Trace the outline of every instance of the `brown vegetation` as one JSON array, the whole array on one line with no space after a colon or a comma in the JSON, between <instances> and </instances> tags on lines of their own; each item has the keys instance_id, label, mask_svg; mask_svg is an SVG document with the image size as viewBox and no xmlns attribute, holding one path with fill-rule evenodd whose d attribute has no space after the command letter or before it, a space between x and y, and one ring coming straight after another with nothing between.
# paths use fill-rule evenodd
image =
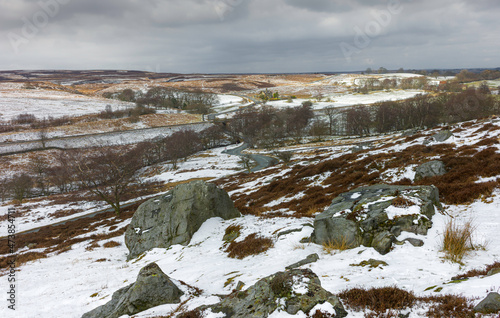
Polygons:
<instances>
[{"instance_id":1,"label":"brown vegetation","mask_svg":"<svg viewBox=\"0 0 500 318\"><path fill-rule=\"evenodd\" d=\"M262 253L266 251L273 246L273 241L269 238L264 237L260 237L257 233L249 234L244 240L238 242L234 241L230 243L226 250L229 254L227 255L231 258L243 259L248 256L255 255Z\"/></svg>"},{"instance_id":2,"label":"brown vegetation","mask_svg":"<svg viewBox=\"0 0 500 318\"><path fill-rule=\"evenodd\" d=\"M394 287L384 287L380 288L373 288L367 289L359 288L355 288L341 292L338 296L342 299L345 306L358 311L367 310L373 311L365 317L400 317L395 310L400 310L419 307L426 303L429 306L426 315L432 318L453 317L460 318L471 318L475 317L471 301L462 296L450 295L426 297L416 297L413 293Z\"/></svg>"}]
</instances>

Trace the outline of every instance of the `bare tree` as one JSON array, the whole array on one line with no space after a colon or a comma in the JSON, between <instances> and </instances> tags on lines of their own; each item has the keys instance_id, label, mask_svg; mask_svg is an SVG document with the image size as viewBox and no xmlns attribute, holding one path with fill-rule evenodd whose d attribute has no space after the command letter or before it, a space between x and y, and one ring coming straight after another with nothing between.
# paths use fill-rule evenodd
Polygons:
<instances>
[{"instance_id":1,"label":"bare tree","mask_svg":"<svg viewBox=\"0 0 500 318\"><path fill-rule=\"evenodd\" d=\"M251 172L252 165L251 162L252 162L250 158L247 156L241 156L239 163L243 168L244 169L249 173Z\"/></svg>"},{"instance_id":2,"label":"bare tree","mask_svg":"<svg viewBox=\"0 0 500 318\"><path fill-rule=\"evenodd\" d=\"M21 203L27 197L31 194L31 192L33 185L33 180L28 174L24 173L23 174L17 175L13 177L10 183L10 187L13 194L14 199L18 200Z\"/></svg>"},{"instance_id":3,"label":"bare tree","mask_svg":"<svg viewBox=\"0 0 500 318\"><path fill-rule=\"evenodd\" d=\"M29 166L30 171L34 176L33 180L36 187L39 188L41 195L47 195L49 186L48 183L48 174L49 164L46 158L39 156L35 156L30 159Z\"/></svg>"},{"instance_id":4,"label":"bare tree","mask_svg":"<svg viewBox=\"0 0 500 318\"><path fill-rule=\"evenodd\" d=\"M100 148L92 154L87 156L82 152L77 152L72 155L76 163L76 173L79 181L85 188L110 205L114 210L116 214L120 213L121 208L120 204L124 196L129 190L132 185L139 182L139 180L136 174L141 167L142 156L136 149L124 152L108 148Z\"/></svg>"},{"instance_id":5,"label":"bare tree","mask_svg":"<svg viewBox=\"0 0 500 318\"><path fill-rule=\"evenodd\" d=\"M338 114L334 107L329 107L324 109L324 112L328 119L329 130L329 134L332 135L334 134L334 128L337 121L336 122L336 118Z\"/></svg>"},{"instance_id":6,"label":"bare tree","mask_svg":"<svg viewBox=\"0 0 500 318\"><path fill-rule=\"evenodd\" d=\"M38 137L42 145L43 150L44 149L46 148L46 144L48 137L48 130L45 126L41 128L38 133Z\"/></svg>"}]
</instances>

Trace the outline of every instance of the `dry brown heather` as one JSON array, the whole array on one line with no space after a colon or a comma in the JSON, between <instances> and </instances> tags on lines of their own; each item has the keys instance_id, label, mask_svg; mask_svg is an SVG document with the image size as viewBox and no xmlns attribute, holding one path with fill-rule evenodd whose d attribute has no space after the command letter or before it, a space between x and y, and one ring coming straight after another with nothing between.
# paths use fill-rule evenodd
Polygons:
<instances>
[{"instance_id":1,"label":"dry brown heather","mask_svg":"<svg viewBox=\"0 0 500 318\"><path fill-rule=\"evenodd\" d=\"M228 257L233 258L242 259L248 256L255 255L262 253L266 251L273 246L273 241L269 238L259 236L257 233L249 234L244 240L238 242L234 241L230 243L226 250L228 253Z\"/></svg>"},{"instance_id":2,"label":"dry brown heather","mask_svg":"<svg viewBox=\"0 0 500 318\"><path fill-rule=\"evenodd\" d=\"M442 202L449 204L464 204L469 203L484 196L490 196L493 190L500 185L500 179L488 182L476 183L479 177L492 177L497 175L500 170L500 157L495 146L500 142L495 138L486 138L471 146L462 146L457 148L449 144L440 144L431 146L419 145L411 146L402 151L376 154L366 151L355 154L347 154L335 159L325 159L319 162L306 165L295 164L291 166L291 171L281 177L277 177L271 182L262 186L256 191L250 194L238 192L245 183L277 173L279 168L255 174L241 174L220 180L218 184L228 191L236 191L232 196L237 208L244 214L260 215L268 209L263 206L277 199L290 197L303 192L305 197L287 201L273 207L273 210L288 209L295 212L295 217L310 216L312 210L321 211L338 195L358 187L383 182L382 174L389 169L403 167L412 164L419 164L439 156L446 166L448 173L443 176L428 178L418 181L415 185L436 185L440 191ZM313 186L314 178L327 173L332 174L323 181L321 186ZM413 185L411 180L405 179L395 184ZM268 217L281 216L281 213L270 213L264 215ZM490 146L489 148L479 151L480 146ZM496 129L496 125L487 129ZM388 148L385 146L378 149ZM313 160L323 157L319 156Z\"/></svg>"},{"instance_id":3,"label":"dry brown heather","mask_svg":"<svg viewBox=\"0 0 500 318\"><path fill-rule=\"evenodd\" d=\"M84 218L74 221L70 221L65 224L50 226L41 228L38 232L30 233L18 233L16 237L16 250L37 242L34 248L39 249L43 248L44 252L27 252L19 254L16 259L16 266L18 267L27 262L42 258L46 258L50 253L68 251L72 245L89 240L93 240L89 245L89 250L98 247L97 241L105 240L123 235L127 227L117 228L116 225L131 217L140 204L138 203L123 210L119 217L113 212L102 213L92 217ZM9 253L8 248L7 239L0 239L0 255L6 255ZM109 227L107 234L91 234L84 237L77 237L79 236L91 233L100 227ZM4 257L0 257L0 270L7 268L8 263L13 257L8 256ZM111 247L114 243L110 243L107 247Z\"/></svg>"},{"instance_id":4,"label":"dry brown heather","mask_svg":"<svg viewBox=\"0 0 500 318\"><path fill-rule=\"evenodd\" d=\"M426 297L416 297L413 293L394 287L383 287L381 288L373 288L367 289L359 288L355 288L341 292L338 296L341 298L345 306L351 309L359 311L370 310L373 312L365 315L365 317L378 318L399 317L399 311L403 309L427 307L427 317L436 318L448 317L465 318L473 318L475 315L471 301L464 297L455 295L450 295Z\"/></svg>"}]
</instances>

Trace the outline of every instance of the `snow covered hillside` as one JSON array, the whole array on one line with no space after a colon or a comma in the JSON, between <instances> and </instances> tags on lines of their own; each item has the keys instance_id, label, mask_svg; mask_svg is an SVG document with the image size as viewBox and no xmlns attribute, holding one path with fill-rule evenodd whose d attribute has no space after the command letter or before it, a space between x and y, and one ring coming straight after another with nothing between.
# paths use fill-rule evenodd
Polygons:
<instances>
[{"instance_id":1,"label":"snow covered hillside","mask_svg":"<svg viewBox=\"0 0 500 318\"><path fill-rule=\"evenodd\" d=\"M500 224L500 192L499 187L500 123L496 118L405 134L398 133L369 138L341 140L283 149L294 151L293 161L250 174L242 173L238 157L225 154L221 148L194 156L183 163L177 171L159 168L149 178L168 183L172 183L201 178L211 180L229 193L243 216L229 221L216 218L206 221L187 246L175 245L167 249L153 249L141 257L127 261L128 251L124 243L123 229L129 224L132 211L119 218L111 214L75 224L62 232L63 242L49 235L44 242L31 242L29 234L18 238L27 244L16 253L26 262L19 266L16 276L18 283L18 307L14 315L4 307L0 309L2 317L77 317L109 301L116 290L134 282L139 270L153 261L186 292L179 304L158 306L133 316L139 318L169 316L181 307L186 310L218 302L218 295L230 294L240 280L247 288L262 278L283 270L287 266L315 253L319 255L319 261L302 267L309 268L319 276L323 288L335 294L351 288L396 286L420 296L463 295L475 305L490 292L500 290L500 274L489 276L481 275L458 281L453 278L472 269L481 269L500 260L500 241L497 235ZM381 255L373 249L362 246L342 251L303 241L311 235L314 217L325 209L337 195L360 186L378 183L399 184L434 184L439 188L444 208L433 216L433 224L427 235L404 233L397 239L414 238L424 241L421 248L409 244L395 245L390 253ZM48 200L39 202L34 200L23 204L24 215L15 221L21 231L69 219L57 217L56 211L73 209L79 211L73 217L99 209L101 204L81 202L77 204L55 205ZM469 252L460 263L449 261L442 249L443 232L452 217L459 225L471 220L474 225L474 249ZM241 259L228 258L223 237L229 225L241 226L240 240L253 233L273 239L273 247L263 253ZM447 175L414 181L416 166L431 160L443 160L447 169ZM428 308L416 306L406 310L410 318L425 317ZM277 310L271 317L306 317L307 312L292 315ZM348 308L349 317L365 317L369 312ZM444 141L437 141L434 135L448 130L452 136ZM371 258L385 262L373 267L360 265ZM2 219L13 205L7 201L0 209ZM2 268L1 286L7 286L7 270ZM6 222L2 222L0 235L7 235ZM201 294L193 293L190 285L202 290ZM219 314L211 314L206 317L224 317ZM364 150L358 151L361 143Z\"/></svg>"}]
</instances>

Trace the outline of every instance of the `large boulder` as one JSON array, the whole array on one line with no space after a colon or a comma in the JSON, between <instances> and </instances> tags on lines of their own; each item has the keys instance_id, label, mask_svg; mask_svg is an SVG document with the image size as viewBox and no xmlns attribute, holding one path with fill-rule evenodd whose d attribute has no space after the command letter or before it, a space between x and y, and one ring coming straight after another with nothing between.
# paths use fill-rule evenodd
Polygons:
<instances>
[{"instance_id":1,"label":"large boulder","mask_svg":"<svg viewBox=\"0 0 500 318\"><path fill-rule=\"evenodd\" d=\"M186 184L179 185L161 197L149 200L141 205L133 216L132 220L125 233L125 243L130 252L128 258L134 258L144 252L154 248L167 248L172 245L177 244L188 245L193 235L207 219L214 217L220 217L227 220L241 216L226 192L213 184L202 181L194 181Z\"/></svg>"},{"instance_id":2,"label":"large boulder","mask_svg":"<svg viewBox=\"0 0 500 318\"><path fill-rule=\"evenodd\" d=\"M332 305L336 312L335 317L341 318L346 316L347 314L339 298L322 288L318 276L309 269L296 269L277 273L259 280L256 284L243 291L236 291L231 294L218 303L210 306L203 306L198 309L202 311L210 308L215 313L224 313L227 317L238 318L259 318L266 317L277 310L285 311L289 314L294 315L301 311L307 313L318 304L322 304L328 302Z\"/></svg>"},{"instance_id":3,"label":"large boulder","mask_svg":"<svg viewBox=\"0 0 500 318\"><path fill-rule=\"evenodd\" d=\"M423 164L417 167L415 171L415 181L428 177L440 176L446 174L446 170L445 165L442 161L436 160L432 161L430 161Z\"/></svg>"},{"instance_id":4,"label":"large boulder","mask_svg":"<svg viewBox=\"0 0 500 318\"><path fill-rule=\"evenodd\" d=\"M495 292L490 292L487 297L474 307L474 311L477 312L485 314L489 314L496 313L500 312L500 294L499 294Z\"/></svg>"},{"instance_id":5,"label":"large boulder","mask_svg":"<svg viewBox=\"0 0 500 318\"><path fill-rule=\"evenodd\" d=\"M335 198L329 208L315 218L314 225L314 231L311 238L316 244L333 244L343 248L353 248L362 245L375 248L380 254L388 253L402 231L425 235L432 224L431 219L435 212L435 206L440 207L438 188L431 186L397 186L380 184L366 187L361 187L342 194Z\"/></svg>"},{"instance_id":6,"label":"large boulder","mask_svg":"<svg viewBox=\"0 0 500 318\"><path fill-rule=\"evenodd\" d=\"M156 263L151 263L140 270L136 282L121 289L113 293L111 301L83 315L82 318L117 318L123 315L133 315L153 307L165 304L178 303L183 293L169 278L165 273L163 273Z\"/></svg>"},{"instance_id":7,"label":"large boulder","mask_svg":"<svg viewBox=\"0 0 500 318\"><path fill-rule=\"evenodd\" d=\"M443 130L433 135L432 138L437 142L443 142L447 140L453 136L452 132L449 130Z\"/></svg>"}]
</instances>

